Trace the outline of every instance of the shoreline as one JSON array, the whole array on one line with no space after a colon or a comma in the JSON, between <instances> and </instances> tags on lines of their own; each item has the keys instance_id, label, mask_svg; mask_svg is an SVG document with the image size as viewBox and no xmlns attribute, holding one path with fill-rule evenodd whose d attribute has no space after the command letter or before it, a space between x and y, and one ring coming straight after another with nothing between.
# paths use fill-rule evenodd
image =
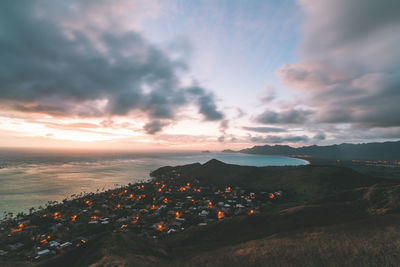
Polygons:
<instances>
[{"instance_id":1,"label":"shoreline","mask_svg":"<svg viewBox=\"0 0 400 267\"><path fill-rule=\"evenodd\" d=\"M88 164L85 157L83 164L73 162L69 163L58 164L36 163L35 158L33 160L36 165L29 166L24 163L19 165L10 165L6 168L0 170L1 174L9 179L0 181L2 199L0 205L0 217L3 217L3 211L12 212L16 214L20 212L28 212L31 207L37 208L42 205L45 206L48 201L61 201L74 195L86 192L91 192L102 191L116 188L115 184L125 185L139 181L152 179L148 174L153 170L162 166L173 166L184 165L193 162L205 162L217 154L213 153L197 153L181 160L174 158L170 160L170 158L157 159L153 163L153 159L143 159L143 163L137 163L129 161L109 160L107 158L104 166L102 162L96 162ZM246 161L241 165L252 166L250 156L247 160L246 155L238 155L233 159L238 160L243 156ZM216 155L222 159L223 153ZM47 168L51 168L51 175L50 175ZM28 183L21 183L22 178ZM261 160L255 158L256 162ZM224 162L229 162L229 160L224 160ZM18 169L19 173L14 172ZM253 165L257 166L257 162Z\"/></svg>"},{"instance_id":2,"label":"shoreline","mask_svg":"<svg viewBox=\"0 0 400 267\"><path fill-rule=\"evenodd\" d=\"M85 246L89 243L105 233L115 232L122 233L130 232L148 240L165 240L168 236L184 231L188 228L208 226L232 217L253 215L259 213L262 205L266 204L271 205L281 198L282 192L260 192L256 190L250 191L238 186L233 186L224 187L200 182L196 179L188 177L182 178L178 172L174 172L168 175L158 175L146 182L141 182L120 187L97 193L90 193L59 203L54 203L43 209L34 211L29 214L20 214L14 217L0 220L0 247L9 249L1 251L11 260L22 260L20 255L25 254L30 261L40 261L54 258Z\"/></svg>"}]
</instances>

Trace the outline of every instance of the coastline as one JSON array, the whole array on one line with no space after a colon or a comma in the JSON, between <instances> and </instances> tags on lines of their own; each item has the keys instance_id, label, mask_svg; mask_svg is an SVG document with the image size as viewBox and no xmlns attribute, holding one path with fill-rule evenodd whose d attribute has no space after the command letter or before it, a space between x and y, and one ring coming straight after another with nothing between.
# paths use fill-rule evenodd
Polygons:
<instances>
[{"instance_id":1,"label":"coastline","mask_svg":"<svg viewBox=\"0 0 400 267\"><path fill-rule=\"evenodd\" d=\"M54 259L86 246L107 233L132 233L140 237L151 240L165 240L168 236L178 234L188 228L203 227L217 223L231 217L255 215L260 212L261 205L279 202L282 192L261 192L257 190L249 191L238 186L232 187L225 187L201 183L196 179L187 177L183 178L178 172L173 172L168 175L158 175L146 182L141 182L96 193L88 193L69 200L65 200L61 203L52 203L45 208L33 211L28 214L20 214L0 221L0 248L5 248L7 244L13 244L10 250L2 251L10 260L19 259L21 254L27 255L29 261L39 262Z\"/></svg>"},{"instance_id":2,"label":"coastline","mask_svg":"<svg viewBox=\"0 0 400 267\"><path fill-rule=\"evenodd\" d=\"M59 201L81 192L95 192L114 188L118 185L125 185L149 179L148 173L162 166L172 166L183 165L195 162L204 163L216 156L227 163L251 166L260 165L264 166L263 162L269 162L269 158L262 156L214 153L199 153L193 154L171 154L167 156L161 155L153 157L141 157L133 155L132 158L124 156L120 159L118 155L112 157L108 155L100 155L95 158L84 156L80 157L76 156L51 155L51 157L44 153L40 158L31 158L30 154L15 156L11 159L7 154L3 154L2 162L8 163L6 168L0 169L0 175L8 178L0 180L0 194L2 198L0 204L0 217L3 217L3 211L17 213L22 211L27 212L32 207L44 206L49 201ZM293 161L296 165L296 160L288 159L288 164Z\"/></svg>"},{"instance_id":3,"label":"coastline","mask_svg":"<svg viewBox=\"0 0 400 267\"><path fill-rule=\"evenodd\" d=\"M162 167L152 172L152 180L116 188L100 193L90 193L74 199L51 205L41 210L2 221L0 227L0 262L7 266L14 266L18 262L35 266L56 266L61 263L71 266L89 266L95 263L113 262L115 258L136 263L140 254L139 262L171 266L182 261L189 261L185 255L202 257L218 248L224 249L235 244L246 250L243 241L262 240L268 245L274 239L280 251L285 251L285 244L279 233L291 235L293 229L308 236L309 229L305 233L303 227L329 227L336 224L343 226L351 233L353 229L353 222L369 220L373 226L375 217L359 209L363 202L367 211L376 206L374 202L367 204L365 198L371 190L383 196L382 189L392 193L392 185L383 184L384 188L374 186L380 179L362 175L349 169L336 166L301 166L259 167L231 165L214 159L203 164L197 163L173 167ZM323 201L327 191L337 196L335 203ZM395 204L385 216L396 226L398 221L392 219L391 211L397 210ZM212 255L222 264L227 259L217 251ZM310 253L319 243L310 240ZM345 235L350 244L359 239ZM280 265L286 262L284 258L278 257ZM371 237L368 241L371 245L377 240ZM331 237L323 238L329 244ZM82 264L87 258L91 261ZM204 254L197 251L209 251Z\"/></svg>"}]
</instances>

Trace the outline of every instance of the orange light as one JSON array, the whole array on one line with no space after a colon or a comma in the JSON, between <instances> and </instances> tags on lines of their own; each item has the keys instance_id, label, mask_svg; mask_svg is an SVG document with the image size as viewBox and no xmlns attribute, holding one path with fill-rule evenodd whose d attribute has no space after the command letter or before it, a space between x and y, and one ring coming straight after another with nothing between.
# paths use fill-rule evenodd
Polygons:
<instances>
[{"instance_id":1,"label":"orange light","mask_svg":"<svg viewBox=\"0 0 400 267\"><path fill-rule=\"evenodd\" d=\"M153 203L153 205L151 205L150 209L152 210L156 209L156 207Z\"/></svg>"},{"instance_id":2,"label":"orange light","mask_svg":"<svg viewBox=\"0 0 400 267\"><path fill-rule=\"evenodd\" d=\"M74 215L72 216L71 217L71 221L74 222L76 220L77 216L78 215Z\"/></svg>"},{"instance_id":3,"label":"orange light","mask_svg":"<svg viewBox=\"0 0 400 267\"><path fill-rule=\"evenodd\" d=\"M252 209L251 209L248 214L251 215L252 215L256 212Z\"/></svg>"},{"instance_id":4,"label":"orange light","mask_svg":"<svg viewBox=\"0 0 400 267\"><path fill-rule=\"evenodd\" d=\"M271 199L275 198L275 196L272 192L271 194L270 192L269 197Z\"/></svg>"},{"instance_id":5,"label":"orange light","mask_svg":"<svg viewBox=\"0 0 400 267\"><path fill-rule=\"evenodd\" d=\"M161 188L163 188L167 185L164 184L162 184Z\"/></svg>"},{"instance_id":6,"label":"orange light","mask_svg":"<svg viewBox=\"0 0 400 267\"><path fill-rule=\"evenodd\" d=\"M19 228L23 228L25 226L23 224L19 224L18 226Z\"/></svg>"},{"instance_id":7,"label":"orange light","mask_svg":"<svg viewBox=\"0 0 400 267\"><path fill-rule=\"evenodd\" d=\"M116 204L118 205L116 206L118 209L122 207L121 206L120 204Z\"/></svg>"},{"instance_id":8,"label":"orange light","mask_svg":"<svg viewBox=\"0 0 400 267\"><path fill-rule=\"evenodd\" d=\"M219 219L223 219L225 216L224 212L220 211L218 211L217 218Z\"/></svg>"},{"instance_id":9,"label":"orange light","mask_svg":"<svg viewBox=\"0 0 400 267\"><path fill-rule=\"evenodd\" d=\"M158 224L156 228L157 231L161 231L165 230L165 226L161 225L163 224Z\"/></svg>"},{"instance_id":10,"label":"orange light","mask_svg":"<svg viewBox=\"0 0 400 267\"><path fill-rule=\"evenodd\" d=\"M128 225L122 225L121 228L122 229L126 228Z\"/></svg>"},{"instance_id":11,"label":"orange light","mask_svg":"<svg viewBox=\"0 0 400 267\"><path fill-rule=\"evenodd\" d=\"M177 211L175 213L175 217L178 218L182 217L181 216L181 213Z\"/></svg>"},{"instance_id":12,"label":"orange light","mask_svg":"<svg viewBox=\"0 0 400 267\"><path fill-rule=\"evenodd\" d=\"M132 194L130 194L129 197L131 199L133 199L134 195Z\"/></svg>"},{"instance_id":13,"label":"orange light","mask_svg":"<svg viewBox=\"0 0 400 267\"><path fill-rule=\"evenodd\" d=\"M97 216L92 216L90 222L95 221L99 219Z\"/></svg>"},{"instance_id":14,"label":"orange light","mask_svg":"<svg viewBox=\"0 0 400 267\"><path fill-rule=\"evenodd\" d=\"M189 181L186 185L188 188L190 185Z\"/></svg>"},{"instance_id":15,"label":"orange light","mask_svg":"<svg viewBox=\"0 0 400 267\"><path fill-rule=\"evenodd\" d=\"M186 191L186 187L181 187L180 186L179 191L182 191L180 192Z\"/></svg>"},{"instance_id":16,"label":"orange light","mask_svg":"<svg viewBox=\"0 0 400 267\"><path fill-rule=\"evenodd\" d=\"M59 212L55 212L53 215L54 219L57 219L61 217L60 213Z\"/></svg>"},{"instance_id":17,"label":"orange light","mask_svg":"<svg viewBox=\"0 0 400 267\"><path fill-rule=\"evenodd\" d=\"M11 232L14 232L12 233L22 231L22 228L11 228Z\"/></svg>"},{"instance_id":18,"label":"orange light","mask_svg":"<svg viewBox=\"0 0 400 267\"><path fill-rule=\"evenodd\" d=\"M229 191L231 191L231 187L227 187L226 190L227 191L231 192Z\"/></svg>"},{"instance_id":19,"label":"orange light","mask_svg":"<svg viewBox=\"0 0 400 267\"><path fill-rule=\"evenodd\" d=\"M158 192L162 192L162 189L160 188L158 188Z\"/></svg>"},{"instance_id":20,"label":"orange light","mask_svg":"<svg viewBox=\"0 0 400 267\"><path fill-rule=\"evenodd\" d=\"M168 203L168 199L166 198L164 198L163 203L167 204Z\"/></svg>"},{"instance_id":21,"label":"orange light","mask_svg":"<svg viewBox=\"0 0 400 267\"><path fill-rule=\"evenodd\" d=\"M131 223L135 223L133 224L137 223L140 217L138 216L136 216L134 221L133 219L131 222Z\"/></svg>"},{"instance_id":22,"label":"orange light","mask_svg":"<svg viewBox=\"0 0 400 267\"><path fill-rule=\"evenodd\" d=\"M208 207L210 208L214 207L213 206L212 202L208 202Z\"/></svg>"},{"instance_id":23,"label":"orange light","mask_svg":"<svg viewBox=\"0 0 400 267\"><path fill-rule=\"evenodd\" d=\"M129 192L125 189L124 192L125 193Z\"/></svg>"},{"instance_id":24,"label":"orange light","mask_svg":"<svg viewBox=\"0 0 400 267\"><path fill-rule=\"evenodd\" d=\"M87 200L86 199L85 204L90 205L93 203L89 200Z\"/></svg>"},{"instance_id":25,"label":"orange light","mask_svg":"<svg viewBox=\"0 0 400 267\"><path fill-rule=\"evenodd\" d=\"M47 241L48 240L44 239L39 242L41 243L47 243Z\"/></svg>"}]
</instances>

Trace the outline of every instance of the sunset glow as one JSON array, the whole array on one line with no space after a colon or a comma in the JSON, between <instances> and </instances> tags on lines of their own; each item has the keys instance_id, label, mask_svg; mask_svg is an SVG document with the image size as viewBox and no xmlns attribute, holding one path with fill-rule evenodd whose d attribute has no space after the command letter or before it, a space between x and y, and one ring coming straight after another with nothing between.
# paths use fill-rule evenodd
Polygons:
<instances>
[{"instance_id":1,"label":"sunset glow","mask_svg":"<svg viewBox=\"0 0 400 267\"><path fill-rule=\"evenodd\" d=\"M245 2L241 1L196 2L123 0L94 2L80 1L53 1L50 5L46 1L38 0L23 4L8 0L0 9L8 11L1 16L0 23L8 27L1 28L0 56L7 69L0 69L0 147L75 148L141 150L206 150L239 149L259 144L287 144L295 146L349 142L384 141L398 139L400 130L399 111L400 96L397 89L399 84L398 21L388 5L372 4L350 21L343 19L356 6L341 0L333 5L331 1L290 0ZM385 20L371 26L375 12L387 15ZM380 56L385 51L394 51L390 56Z\"/></svg>"}]
</instances>

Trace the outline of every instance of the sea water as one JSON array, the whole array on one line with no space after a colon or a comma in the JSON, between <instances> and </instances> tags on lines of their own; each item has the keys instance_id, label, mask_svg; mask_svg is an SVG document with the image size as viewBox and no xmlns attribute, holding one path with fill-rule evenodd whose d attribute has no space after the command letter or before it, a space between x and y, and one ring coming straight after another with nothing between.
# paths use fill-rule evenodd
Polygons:
<instances>
[{"instance_id":1,"label":"sea water","mask_svg":"<svg viewBox=\"0 0 400 267\"><path fill-rule=\"evenodd\" d=\"M114 187L148 180L150 172L162 166L172 166L188 164L198 162L202 164L212 159L217 159L226 163L253 166L269 166L300 165L308 164L304 160L280 156L258 155L235 153L201 153L197 152L165 153L127 153L117 152L113 153L107 152L77 152L25 150L0 150L0 219L4 212L27 212L30 207L44 206L49 201L60 201L75 194L103 191Z\"/></svg>"}]
</instances>

